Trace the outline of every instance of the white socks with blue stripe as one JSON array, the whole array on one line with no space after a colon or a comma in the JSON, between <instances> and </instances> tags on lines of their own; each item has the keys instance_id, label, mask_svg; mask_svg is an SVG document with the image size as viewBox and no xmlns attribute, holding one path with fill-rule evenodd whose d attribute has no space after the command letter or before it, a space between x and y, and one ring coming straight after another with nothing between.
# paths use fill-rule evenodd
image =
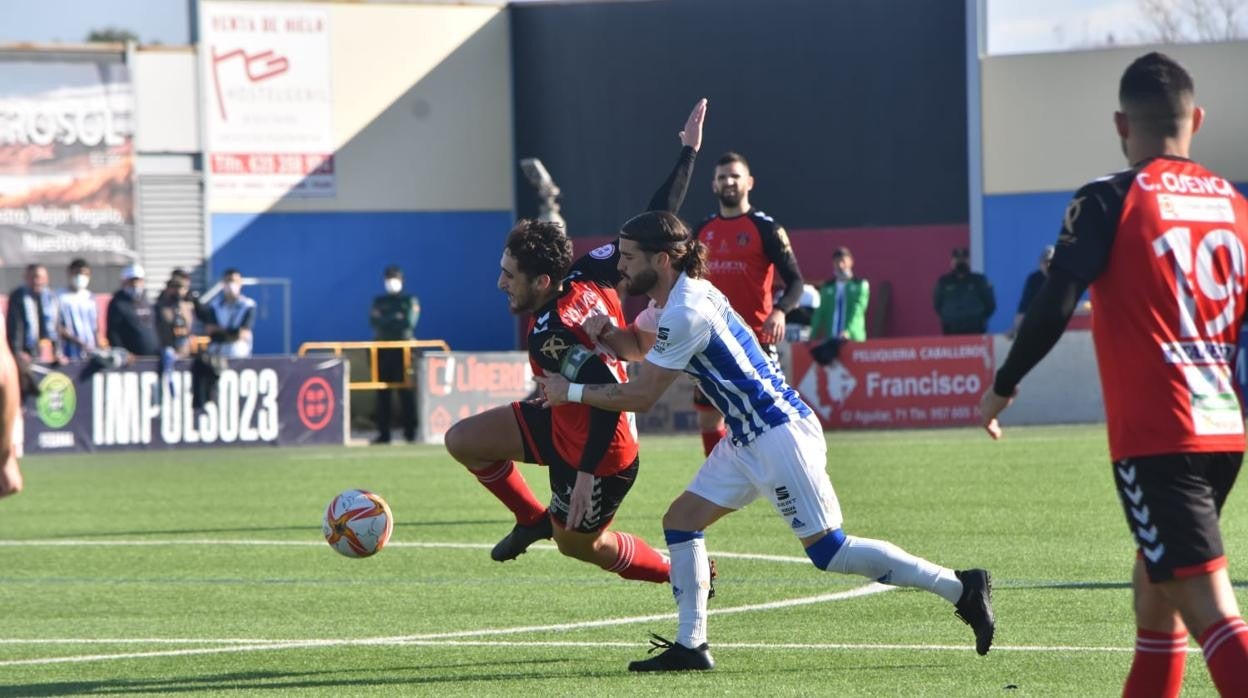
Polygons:
<instances>
[{"instance_id":1,"label":"white socks with blue stripe","mask_svg":"<svg viewBox=\"0 0 1248 698\"><path fill-rule=\"evenodd\" d=\"M962 594L962 584L951 570L910 554L890 542L851 536L846 536L840 548L825 569L831 572L861 575L885 584L923 589L937 594L955 605Z\"/></svg>"},{"instance_id":2,"label":"white socks with blue stripe","mask_svg":"<svg viewBox=\"0 0 1248 698\"><path fill-rule=\"evenodd\" d=\"M702 532L690 532L666 530L665 534L671 563L669 576L674 597L677 603L679 623L676 642L689 648L697 648L707 641L707 604L710 585L710 575L708 558Z\"/></svg>"}]
</instances>

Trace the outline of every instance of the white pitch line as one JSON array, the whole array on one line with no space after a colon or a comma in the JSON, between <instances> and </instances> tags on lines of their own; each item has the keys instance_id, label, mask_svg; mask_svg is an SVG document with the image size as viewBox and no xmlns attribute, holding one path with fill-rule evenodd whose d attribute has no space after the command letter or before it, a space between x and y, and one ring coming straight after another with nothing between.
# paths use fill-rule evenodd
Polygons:
<instances>
[{"instance_id":1,"label":"white pitch line","mask_svg":"<svg viewBox=\"0 0 1248 698\"><path fill-rule=\"evenodd\" d=\"M179 546L309 547L320 547L325 545L321 540L262 540L240 539L16 539L12 540L0 540L0 547L134 547ZM484 550L493 548L493 544L471 543L390 541L385 548L464 549ZM752 560L774 562L811 564L809 558L802 556L787 556L763 554L711 551L710 556L718 558ZM530 548L535 550L556 551L557 547L549 543L538 543Z\"/></svg>"},{"instance_id":2,"label":"white pitch line","mask_svg":"<svg viewBox=\"0 0 1248 698\"><path fill-rule=\"evenodd\" d=\"M510 635L533 632L563 631L615 626L676 619L676 613L661 614L538 626L499 628L405 636L350 639L314 639L266 642L218 647L71 656L0 661L0 667L11 666L37 665L215 654L231 652L246 652L328 647L394 645L441 641L455 638ZM894 588L876 583L846 591L801 598L711 610L710 615L722 615L805 605L847 599L889 591Z\"/></svg>"}]
</instances>

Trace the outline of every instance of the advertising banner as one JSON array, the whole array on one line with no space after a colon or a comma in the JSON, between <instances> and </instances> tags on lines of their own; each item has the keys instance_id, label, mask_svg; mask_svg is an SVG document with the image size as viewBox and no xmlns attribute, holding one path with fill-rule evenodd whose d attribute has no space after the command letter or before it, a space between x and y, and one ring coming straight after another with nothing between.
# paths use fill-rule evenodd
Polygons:
<instances>
[{"instance_id":1,"label":"advertising banner","mask_svg":"<svg viewBox=\"0 0 1248 698\"><path fill-rule=\"evenodd\" d=\"M838 359L825 366L812 361L808 345L792 345L794 387L816 411L825 429L937 427L978 424L978 402L993 379L994 361L991 336L924 337L874 340L843 345Z\"/></svg>"},{"instance_id":2,"label":"advertising banner","mask_svg":"<svg viewBox=\"0 0 1248 698\"><path fill-rule=\"evenodd\" d=\"M334 146L331 124L330 38L328 9L311 4L264 4L248 2L203 2L201 6L201 67L207 156L206 165L210 194L223 197L331 197L335 195Z\"/></svg>"},{"instance_id":3,"label":"advertising banner","mask_svg":"<svg viewBox=\"0 0 1248 698\"><path fill-rule=\"evenodd\" d=\"M218 379L216 400L196 409L193 404L191 362L181 360L169 374L161 374L157 360L141 360L123 369L88 371L86 363L40 368L40 395L24 409L25 453L255 445L342 445L347 437L346 363L342 359L292 358L233 359Z\"/></svg>"},{"instance_id":4,"label":"advertising banner","mask_svg":"<svg viewBox=\"0 0 1248 698\"><path fill-rule=\"evenodd\" d=\"M6 290L20 284L22 267L37 262L57 270L65 267L73 258L82 257L96 267L127 265L136 259L133 204L134 134L134 95L128 70L119 54L91 60L35 61L0 59L0 278Z\"/></svg>"},{"instance_id":5,"label":"advertising banner","mask_svg":"<svg viewBox=\"0 0 1248 698\"><path fill-rule=\"evenodd\" d=\"M536 386L526 352L428 352L416 359L420 440L426 443L442 443L444 435L456 421L502 405L529 398Z\"/></svg>"}]
</instances>

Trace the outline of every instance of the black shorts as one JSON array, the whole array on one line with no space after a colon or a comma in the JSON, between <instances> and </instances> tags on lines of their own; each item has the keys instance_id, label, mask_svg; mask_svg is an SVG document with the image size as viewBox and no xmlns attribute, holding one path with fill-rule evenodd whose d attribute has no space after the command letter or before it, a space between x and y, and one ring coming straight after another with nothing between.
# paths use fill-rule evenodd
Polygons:
<instances>
[{"instance_id":1,"label":"black shorts","mask_svg":"<svg viewBox=\"0 0 1248 698\"><path fill-rule=\"evenodd\" d=\"M551 495L549 506L550 514L561 526L566 527L569 498L579 470L562 458L553 444L551 410L526 402L514 402L512 408L523 435L524 461L547 466ZM573 530L583 533L592 533L607 529L635 480L639 469L639 457L628 468L608 477L595 477L591 509L581 523Z\"/></svg>"},{"instance_id":2,"label":"black shorts","mask_svg":"<svg viewBox=\"0 0 1248 698\"><path fill-rule=\"evenodd\" d=\"M1226 566L1219 522L1221 509L1235 481L1243 460L1243 454L1234 452L1174 454L1127 458L1113 465L1115 482L1128 524L1149 578L1154 583L1212 572Z\"/></svg>"}]
</instances>

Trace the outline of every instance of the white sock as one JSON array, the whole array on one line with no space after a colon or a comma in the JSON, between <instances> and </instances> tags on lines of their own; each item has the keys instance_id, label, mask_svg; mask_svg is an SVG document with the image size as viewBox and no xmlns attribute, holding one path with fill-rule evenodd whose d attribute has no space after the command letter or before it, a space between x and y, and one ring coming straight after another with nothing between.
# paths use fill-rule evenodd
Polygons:
<instances>
[{"instance_id":1,"label":"white sock","mask_svg":"<svg viewBox=\"0 0 1248 698\"><path fill-rule=\"evenodd\" d=\"M841 548L830 562L827 571L861 575L889 585L917 588L932 592L955 604L962 594L962 584L951 570L910 554L890 542L851 536L847 536Z\"/></svg>"},{"instance_id":2,"label":"white sock","mask_svg":"<svg viewBox=\"0 0 1248 698\"><path fill-rule=\"evenodd\" d=\"M670 581L678 609L679 624L676 642L689 648L696 648L707 641L707 605L710 582L709 575L709 565L704 540L700 537L691 540L668 545L671 560Z\"/></svg>"}]
</instances>

